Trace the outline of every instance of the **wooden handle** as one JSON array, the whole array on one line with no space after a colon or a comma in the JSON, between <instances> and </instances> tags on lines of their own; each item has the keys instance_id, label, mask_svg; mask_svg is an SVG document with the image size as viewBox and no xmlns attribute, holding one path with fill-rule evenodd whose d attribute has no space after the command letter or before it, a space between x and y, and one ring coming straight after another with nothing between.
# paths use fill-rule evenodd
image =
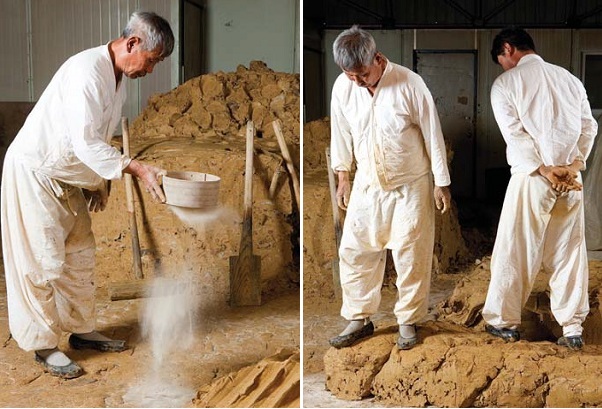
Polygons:
<instances>
[{"instance_id":1,"label":"wooden handle","mask_svg":"<svg viewBox=\"0 0 602 409\"><path fill-rule=\"evenodd\" d=\"M253 195L252 188L253 160L254 154L253 150L255 130L253 122L249 121L247 124L246 135L246 151L245 174L244 197L244 213L243 218L244 220L252 218L252 199Z\"/></svg>"},{"instance_id":2,"label":"wooden handle","mask_svg":"<svg viewBox=\"0 0 602 409\"><path fill-rule=\"evenodd\" d=\"M126 172L124 176L125 182L125 186L127 206L127 210L129 214L129 225L132 238L133 270L136 278L141 279L143 278L140 246L134 202L134 195L132 175ZM122 134L124 155L130 157L129 129L127 117L122 117Z\"/></svg>"},{"instance_id":3,"label":"wooden handle","mask_svg":"<svg viewBox=\"0 0 602 409\"><path fill-rule=\"evenodd\" d=\"M283 158L284 158L286 165L293 182L293 186L294 192L298 206L300 206L300 191L299 182L294 165L281 129L280 123L279 119L272 122L273 128L277 138Z\"/></svg>"},{"instance_id":4,"label":"wooden handle","mask_svg":"<svg viewBox=\"0 0 602 409\"><path fill-rule=\"evenodd\" d=\"M326 157L328 174L329 186L333 218L335 231L336 247L338 252L340 244L342 233L342 226L341 219L336 197L336 187L334 171L331 168L330 148L326 148Z\"/></svg>"}]
</instances>

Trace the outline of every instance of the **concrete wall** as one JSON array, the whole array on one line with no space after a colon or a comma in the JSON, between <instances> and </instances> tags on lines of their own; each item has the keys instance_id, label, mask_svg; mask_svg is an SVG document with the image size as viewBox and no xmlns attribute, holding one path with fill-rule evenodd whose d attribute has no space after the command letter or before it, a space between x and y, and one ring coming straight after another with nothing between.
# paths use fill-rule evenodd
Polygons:
<instances>
[{"instance_id":1,"label":"concrete wall","mask_svg":"<svg viewBox=\"0 0 602 409\"><path fill-rule=\"evenodd\" d=\"M223 71L227 72L234 71L239 64L247 66L251 60L263 60L272 70L290 73L300 73L300 0L207 0L207 60L207 68L209 72Z\"/></svg>"}]
</instances>

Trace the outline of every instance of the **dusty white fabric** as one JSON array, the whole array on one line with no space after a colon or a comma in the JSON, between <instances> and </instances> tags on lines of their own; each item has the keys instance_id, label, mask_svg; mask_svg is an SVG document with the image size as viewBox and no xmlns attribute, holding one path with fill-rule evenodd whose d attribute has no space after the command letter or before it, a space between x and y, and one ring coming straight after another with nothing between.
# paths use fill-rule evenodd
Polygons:
<instances>
[{"instance_id":1,"label":"dusty white fabric","mask_svg":"<svg viewBox=\"0 0 602 409\"><path fill-rule=\"evenodd\" d=\"M495 327L509 327L520 324L520 312L529 297L535 278L542 265L553 275L550 281L552 313L563 328L564 336L581 335L582 324L589 310L587 287L588 271L584 232L583 193L574 191L560 196L553 190L549 182L536 171L540 165L567 165L577 159L586 160L591 150L597 128L582 84L565 69L546 63L537 55L523 56L517 66L500 75L493 84L491 102L497 122L507 144L507 159L512 168L512 175L505 198L492 257L491 272L492 276L483 313L484 320Z\"/></svg>"},{"instance_id":2,"label":"dusty white fabric","mask_svg":"<svg viewBox=\"0 0 602 409\"><path fill-rule=\"evenodd\" d=\"M130 159L124 156L115 148L109 145L113 132L120 120L122 107L126 96L125 81L116 84L114 71L107 45L84 51L70 58L59 68L32 111L12 144L12 153L20 157L20 161L28 164L30 168L51 178L75 186L96 191L103 179L112 180L121 178L123 169L129 164Z\"/></svg>"},{"instance_id":3,"label":"dusty white fabric","mask_svg":"<svg viewBox=\"0 0 602 409\"><path fill-rule=\"evenodd\" d=\"M10 332L23 350L50 349L56 347L62 331L85 333L94 330L94 284L93 279L95 246L89 215L81 188L95 190L103 185L104 179L119 179L130 160L108 144L119 120L125 97L125 84L117 83L107 45L78 53L65 62L57 72L35 106L5 156L2 178L1 197L2 242L7 291Z\"/></svg>"},{"instance_id":4,"label":"dusty white fabric","mask_svg":"<svg viewBox=\"0 0 602 409\"><path fill-rule=\"evenodd\" d=\"M54 188L55 182L20 163L11 154L7 154L3 167L1 197L2 243L7 292L10 332L21 348L28 351L57 347L61 331L86 333L94 329L94 262L95 244L89 215L81 189L66 186L57 193Z\"/></svg>"},{"instance_id":5,"label":"dusty white fabric","mask_svg":"<svg viewBox=\"0 0 602 409\"><path fill-rule=\"evenodd\" d=\"M527 301L538 273L541 267L551 273L550 292L551 310L558 323L563 326L564 336L581 335L583 323L589 311L588 296L588 265L584 236L582 191L573 191L562 194L555 193L543 176L519 173L512 176L508 186L499 224L491 262L491 281L482 315L486 322L497 327L509 327L521 324L521 311Z\"/></svg>"},{"instance_id":6,"label":"dusty white fabric","mask_svg":"<svg viewBox=\"0 0 602 409\"><path fill-rule=\"evenodd\" d=\"M589 156L597 130L597 123L593 117L584 87L580 81L564 68L547 63L537 54L530 54L522 57L516 67L503 73L495 80L491 90L491 103L495 117L507 145L507 159L513 173L531 173L538 169L540 165L567 165L578 159L585 160Z\"/></svg>"},{"instance_id":7,"label":"dusty white fabric","mask_svg":"<svg viewBox=\"0 0 602 409\"><path fill-rule=\"evenodd\" d=\"M450 178L447 166L446 151L439 120L433 99L423 80L419 75L404 67L387 61L386 68L372 97L366 88L359 87L343 73L337 79L333 87L331 105L331 165L334 170L350 170L355 155L358 171L370 175L372 183L386 190L392 190L432 172L436 186L446 186L450 184Z\"/></svg>"},{"instance_id":8,"label":"dusty white fabric","mask_svg":"<svg viewBox=\"0 0 602 409\"><path fill-rule=\"evenodd\" d=\"M587 249L595 251L602 250L602 144L599 139L601 131L600 124L601 117L598 122L598 132L592 158L585 176L583 190L584 194L585 232Z\"/></svg>"},{"instance_id":9,"label":"dusty white fabric","mask_svg":"<svg viewBox=\"0 0 602 409\"><path fill-rule=\"evenodd\" d=\"M371 184L368 175L356 174L346 217L339 251L340 275L343 298L341 314L347 320L361 319L377 313L381 298L381 290L384 274L386 258L386 248L391 250L397 274L398 299L395 305L394 312L400 325L416 323L424 317L427 313L434 240L434 218L433 185L431 175L425 175L411 183L405 184L392 191L385 191Z\"/></svg>"}]
</instances>

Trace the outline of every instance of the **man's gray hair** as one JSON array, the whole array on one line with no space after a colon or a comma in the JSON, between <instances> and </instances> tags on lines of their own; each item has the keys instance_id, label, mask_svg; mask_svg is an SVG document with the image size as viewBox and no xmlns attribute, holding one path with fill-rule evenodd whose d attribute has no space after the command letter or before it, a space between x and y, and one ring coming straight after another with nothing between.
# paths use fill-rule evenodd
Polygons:
<instances>
[{"instance_id":1,"label":"man's gray hair","mask_svg":"<svg viewBox=\"0 0 602 409\"><path fill-rule=\"evenodd\" d=\"M161 49L161 58L166 58L173 52L174 44L174 36L169 24L165 19L153 12L137 11L131 14L130 19L123 31L122 37L126 38L132 36L139 37L142 41L142 49L148 51L154 50L159 46Z\"/></svg>"},{"instance_id":2,"label":"man's gray hair","mask_svg":"<svg viewBox=\"0 0 602 409\"><path fill-rule=\"evenodd\" d=\"M333 44L334 61L340 68L346 71L350 71L359 68L371 65L377 52L375 40L370 33L362 29L357 25L353 25L352 27L340 33Z\"/></svg>"}]
</instances>

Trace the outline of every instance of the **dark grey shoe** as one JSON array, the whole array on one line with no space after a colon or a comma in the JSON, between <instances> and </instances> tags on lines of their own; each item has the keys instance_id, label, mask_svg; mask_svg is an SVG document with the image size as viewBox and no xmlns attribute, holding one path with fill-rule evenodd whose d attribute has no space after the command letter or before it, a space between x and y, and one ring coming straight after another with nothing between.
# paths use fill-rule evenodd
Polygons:
<instances>
[{"instance_id":1,"label":"dark grey shoe","mask_svg":"<svg viewBox=\"0 0 602 409\"><path fill-rule=\"evenodd\" d=\"M520 340L520 334L518 330L511 329L505 328L499 329L492 326L486 323L485 329L488 333L492 335L503 339L507 342L515 342Z\"/></svg>"},{"instance_id":2,"label":"dark grey shoe","mask_svg":"<svg viewBox=\"0 0 602 409\"><path fill-rule=\"evenodd\" d=\"M329 340L330 345L338 349L351 346L352 344L361 339L369 336L374 333L374 326L372 322L370 322L366 325L365 325L360 329L347 335L334 337Z\"/></svg>"},{"instance_id":3,"label":"dark grey shoe","mask_svg":"<svg viewBox=\"0 0 602 409\"><path fill-rule=\"evenodd\" d=\"M400 334L397 340L397 345L400 350L408 350L412 348L413 346L417 344L418 340L417 335L412 336L414 337L406 338L401 336L401 334ZM416 326L414 326L414 330L416 333Z\"/></svg>"},{"instance_id":4,"label":"dark grey shoe","mask_svg":"<svg viewBox=\"0 0 602 409\"><path fill-rule=\"evenodd\" d=\"M46 362L47 361L36 352L35 355L35 360L42 365L49 374L65 379L71 379L76 378L80 376L84 373L83 369L75 362L71 361L68 365L62 366L53 365Z\"/></svg>"},{"instance_id":5,"label":"dark grey shoe","mask_svg":"<svg viewBox=\"0 0 602 409\"><path fill-rule=\"evenodd\" d=\"M123 340L96 341L90 340L86 340L77 336L76 334L72 334L69 338L69 344L75 349L93 349L104 352L120 352L126 350L125 341Z\"/></svg>"},{"instance_id":6,"label":"dark grey shoe","mask_svg":"<svg viewBox=\"0 0 602 409\"><path fill-rule=\"evenodd\" d=\"M573 350L581 350L583 346L584 345L582 336L578 335L580 336L575 336L561 337L558 339L557 344L561 346L565 346L570 349Z\"/></svg>"}]
</instances>

